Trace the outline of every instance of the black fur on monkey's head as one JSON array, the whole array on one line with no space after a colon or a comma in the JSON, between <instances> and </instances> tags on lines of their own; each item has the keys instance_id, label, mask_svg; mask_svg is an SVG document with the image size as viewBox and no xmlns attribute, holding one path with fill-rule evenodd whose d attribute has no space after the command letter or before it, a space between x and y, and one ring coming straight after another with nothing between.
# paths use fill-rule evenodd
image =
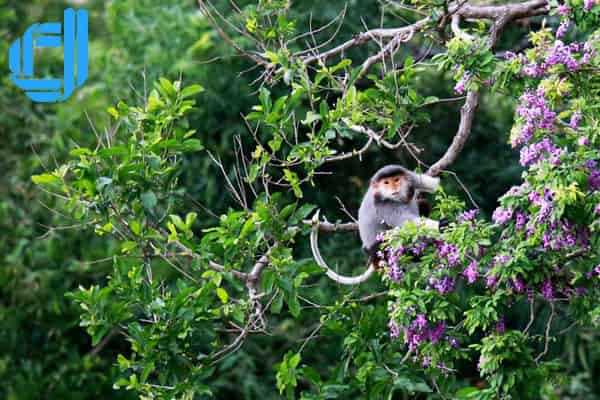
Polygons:
<instances>
[{"instance_id":1,"label":"black fur on monkey's head","mask_svg":"<svg viewBox=\"0 0 600 400\"><path fill-rule=\"evenodd\" d=\"M400 175L404 175L410 178L412 172L402 166L398 165L388 165L379 169L372 177L370 181L373 183L377 182L382 179L393 176Z\"/></svg>"},{"instance_id":2,"label":"black fur on monkey's head","mask_svg":"<svg viewBox=\"0 0 600 400\"><path fill-rule=\"evenodd\" d=\"M388 165L379 169L373 176L370 181L370 185L375 191L376 199L386 198L394 198L407 203L413 200L417 191L430 192L434 192L437 188L439 184L439 179L425 175L415 173L399 165ZM388 191L390 190L388 184L392 185L393 193L389 196L379 192L381 182L388 187ZM392 182L387 182L387 178L394 178Z\"/></svg>"}]
</instances>

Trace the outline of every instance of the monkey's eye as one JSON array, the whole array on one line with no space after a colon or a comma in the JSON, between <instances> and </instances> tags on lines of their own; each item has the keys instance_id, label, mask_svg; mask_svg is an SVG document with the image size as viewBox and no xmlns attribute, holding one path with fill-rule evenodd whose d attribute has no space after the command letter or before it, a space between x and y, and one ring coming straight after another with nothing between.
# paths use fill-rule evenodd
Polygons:
<instances>
[{"instance_id":1,"label":"monkey's eye","mask_svg":"<svg viewBox=\"0 0 600 400\"><path fill-rule=\"evenodd\" d=\"M394 179L395 182L399 182L400 180L400 178L398 177Z\"/></svg>"},{"instance_id":2,"label":"monkey's eye","mask_svg":"<svg viewBox=\"0 0 600 400\"><path fill-rule=\"evenodd\" d=\"M388 180L384 180L383 182L386 186L387 184L388 186L389 182Z\"/></svg>"}]
</instances>

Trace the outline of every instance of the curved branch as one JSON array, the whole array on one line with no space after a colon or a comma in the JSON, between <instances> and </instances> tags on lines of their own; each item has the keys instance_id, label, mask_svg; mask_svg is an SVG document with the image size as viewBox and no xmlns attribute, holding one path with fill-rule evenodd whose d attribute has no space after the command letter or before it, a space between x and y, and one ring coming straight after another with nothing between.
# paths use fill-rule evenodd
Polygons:
<instances>
[{"instance_id":1,"label":"curved branch","mask_svg":"<svg viewBox=\"0 0 600 400\"><path fill-rule=\"evenodd\" d=\"M506 24L512 20L527 16L539 15L541 13L547 12L546 8L547 0L533 0L524 3L499 6L470 6L466 5L457 12L453 17L453 29L459 29L458 24L460 17L487 18L494 19L494 23L490 29L488 41L488 45L493 48ZM433 176L437 176L445 169L454 162L462 150L471 132L475 111L479 103L480 94L479 89L473 89L468 92L465 102L461 109L461 116L458 130L450 146L442 157L433 165L428 169L427 174Z\"/></svg>"},{"instance_id":2,"label":"curved branch","mask_svg":"<svg viewBox=\"0 0 600 400\"><path fill-rule=\"evenodd\" d=\"M351 158L357 156L361 156L371 145L374 139L374 138L370 137L368 141L366 143L361 149L357 150L352 150L351 152L343 153L338 155L330 156L325 158L325 162L330 162L339 161Z\"/></svg>"},{"instance_id":3,"label":"curved branch","mask_svg":"<svg viewBox=\"0 0 600 400\"><path fill-rule=\"evenodd\" d=\"M345 285L356 285L365 282L372 276L375 271L375 266L371 263L366 271L358 276L351 277L340 275L335 272L326 264L321 255L318 246L318 242L319 224L320 226L319 218L320 210L317 210L312 219L312 228L310 237L311 249L314 258L317 263L326 273L329 278L338 283Z\"/></svg>"},{"instance_id":4,"label":"curved branch","mask_svg":"<svg viewBox=\"0 0 600 400\"><path fill-rule=\"evenodd\" d=\"M460 38L464 40L470 41L474 39L473 35L468 34L461 29L460 27L460 23L461 17L459 14L456 14L452 16L451 25L452 32L453 32L455 36Z\"/></svg>"},{"instance_id":5,"label":"curved branch","mask_svg":"<svg viewBox=\"0 0 600 400\"><path fill-rule=\"evenodd\" d=\"M461 115L459 127L457 132L453 139L452 143L442 157L427 170L427 175L433 176L437 176L445 169L454 162L462 150L470 134L474 117L475 111L478 105L480 95L479 90L472 90L467 93L467 98L461 109Z\"/></svg>"}]
</instances>

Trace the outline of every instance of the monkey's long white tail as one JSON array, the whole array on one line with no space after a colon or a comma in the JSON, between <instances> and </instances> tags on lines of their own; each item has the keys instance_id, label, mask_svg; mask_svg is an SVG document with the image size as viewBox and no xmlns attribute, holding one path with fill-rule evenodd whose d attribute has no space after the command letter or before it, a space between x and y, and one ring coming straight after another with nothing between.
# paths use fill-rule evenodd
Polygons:
<instances>
[{"instance_id":1,"label":"monkey's long white tail","mask_svg":"<svg viewBox=\"0 0 600 400\"><path fill-rule=\"evenodd\" d=\"M323 259L320 253L318 245L319 221L320 210L317 210L312 219L312 228L310 238L311 248L314 259L321 268L325 270L327 276L336 282L345 285L356 285L367 281L373 274L375 270L373 264L370 264L367 270L360 275L352 277L344 276L338 274L330 268L328 266Z\"/></svg>"}]
</instances>

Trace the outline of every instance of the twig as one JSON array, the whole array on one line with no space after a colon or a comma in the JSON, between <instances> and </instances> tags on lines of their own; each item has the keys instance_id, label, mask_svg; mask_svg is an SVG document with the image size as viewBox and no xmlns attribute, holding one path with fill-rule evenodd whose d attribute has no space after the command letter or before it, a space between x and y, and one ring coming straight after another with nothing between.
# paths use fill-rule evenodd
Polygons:
<instances>
[{"instance_id":1,"label":"twig","mask_svg":"<svg viewBox=\"0 0 600 400\"><path fill-rule=\"evenodd\" d=\"M551 324L555 315L555 307L554 302L551 301L549 302L550 306L551 312L546 325L545 333L544 338L545 336L544 348L543 352L538 355L535 359L535 362L538 363L540 359L548 353L550 337Z\"/></svg>"}]
</instances>

